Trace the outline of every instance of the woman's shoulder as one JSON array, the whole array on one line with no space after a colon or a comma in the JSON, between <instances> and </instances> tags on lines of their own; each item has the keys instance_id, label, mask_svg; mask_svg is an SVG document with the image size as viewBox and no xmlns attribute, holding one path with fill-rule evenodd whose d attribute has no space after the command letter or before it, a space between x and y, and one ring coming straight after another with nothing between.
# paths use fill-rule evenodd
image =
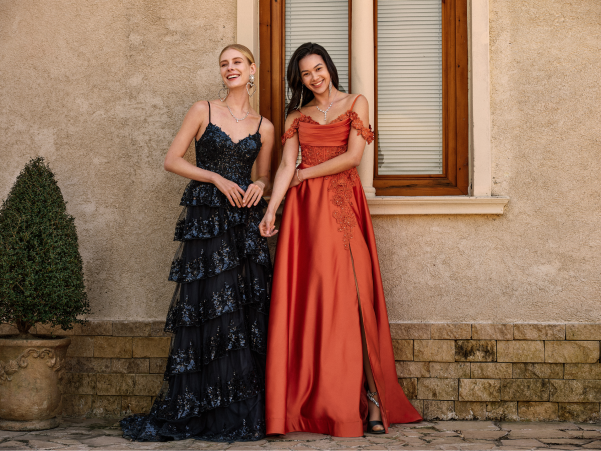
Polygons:
<instances>
[{"instance_id":1,"label":"woman's shoulder","mask_svg":"<svg viewBox=\"0 0 601 451\"><path fill-rule=\"evenodd\" d=\"M285 128L288 129L293 124L296 119L300 119L301 115L300 111L298 110L292 110L294 111L290 112L286 118L285 123Z\"/></svg>"},{"instance_id":2,"label":"woman's shoulder","mask_svg":"<svg viewBox=\"0 0 601 451\"><path fill-rule=\"evenodd\" d=\"M275 129L274 126L270 120L263 116L261 122L260 128L259 130L261 134L267 133L271 133L273 134Z\"/></svg>"},{"instance_id":3,"label":"woman's shoulder","mask_svg":"<svg viewBox=\"0 0 601 451\"><path fill-rule=\"evenodd\" d=\"M346 93L346 98L345 96L344 101L348 103L348 105L349 109L353 109L358 106L367 106L368 102L365 96L361 94L351 93Z\"/></svg>"},{"instance_id":4,"label":"woman's shoulder","mask_svg":"<svg viewBox=\"0 0 601 451\"><path fill-rule=\"evenodd\" d=\"M190 107L189 112L196 115L200 115L203 116L208 114L210 110L209 103L210 101L212 104L212 101L202 100L198 100Z\"/></svg>"}]
</instances>

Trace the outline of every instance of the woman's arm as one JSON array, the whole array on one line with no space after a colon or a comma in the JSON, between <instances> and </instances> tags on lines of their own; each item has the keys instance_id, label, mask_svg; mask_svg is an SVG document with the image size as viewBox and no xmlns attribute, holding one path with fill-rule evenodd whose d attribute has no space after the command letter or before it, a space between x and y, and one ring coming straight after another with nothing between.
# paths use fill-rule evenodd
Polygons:
<instances>
[{"instance_id":1,"label":"woman's arm","mask_svg":"<svg viewBox=\"0 0 601 451\"><path fill-rule=\"evenodd\" d=\"M347 152L322 163L299 171L301 180L326 176L339 173L357 166L360 164L365 147L365 139L352 128L351 129L349 139ZM367 99L362 95L357 100L355 104L354 110L357 114L364 124L369 124L369 107Z\"/></svg>"},{"instance_id":2,"label":"woman's arm","mask_svg":"<svg viewBox=\"0 0 601 451\"><path fill-rule=\"evenodd\" d=\"M190 109L186 115L182 125L175 137L168 151L164 161L164 169L186 178L190 179L214 184L220 191L226 195L232 206L242 207L242 196L246 193L238 185L211 171L199 168L185 160L183 157L192 141L205 121L207 121L209 108L207 102L196 102Z\"/></svg>"},{"instance_id":3,"label":"woman's arm","mask_svg":"<svg viewBox=\"0 0 601 451\"><path fill-rule=\"evenodd\" d=\"M270 175L271 158L274 144L274 125L268 120L264 118L261 124L260 131L262 146L256 160L256 168L257 178L247 189L243 199L243 204L250 208L252 206L256 206L259 202L265 190L268 188Z\"/></svg>"},{"instance_id":4,"label":"woman's arm","mask_svg":"<svg viewBox=\"0 0 601 451\"><path fill-rule=\"evenodd\" d=\"M274 230L275 214L280 204L290 185L290 183L295 174L296 162L298 156L299 142L297 133L296 133L286 141L284 145L281 163L276 173L270 201L265 215L259 227L262 236L269 237L276 234L278 230ZM295 119L300 116L298 112L293 112L288 116L285 125L287 131L291 127Z\"/></svg>"}]
</instances>

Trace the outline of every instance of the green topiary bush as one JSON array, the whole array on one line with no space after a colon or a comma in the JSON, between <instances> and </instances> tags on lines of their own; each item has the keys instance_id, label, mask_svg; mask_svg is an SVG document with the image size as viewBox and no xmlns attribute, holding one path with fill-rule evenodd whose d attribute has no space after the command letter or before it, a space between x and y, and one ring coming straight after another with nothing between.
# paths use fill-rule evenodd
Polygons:
<instances>
[{"instance_id":1,"label":"green topiary bush","mask_svg":"<svg viewBox=\"0 0 601 451\"><path fill-rule=\"evenodd\" d=\"M18 177L7 198L0 208L0 323L15 323L20 334L26 334L35 323L43 323L61 327L66 330L71 329L74 323L85 323L77 316L90 313L83 275L82 260L80 255L74 218L66 212L66 204L53 174L41 156L28 163Z\"/></svg>"}]
</instances>

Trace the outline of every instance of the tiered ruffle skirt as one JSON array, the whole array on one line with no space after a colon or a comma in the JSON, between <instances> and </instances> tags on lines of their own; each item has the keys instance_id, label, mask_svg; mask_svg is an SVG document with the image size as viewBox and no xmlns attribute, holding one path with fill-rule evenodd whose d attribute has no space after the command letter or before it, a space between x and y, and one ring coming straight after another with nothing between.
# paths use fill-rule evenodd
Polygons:
<instances>
[{"instance_id":1,"label":"tiered ruffle skirt","mask_svg":"<svg viewBox=\"0 0 601 451\"><path fill-rule=\"evenodd\" d=\"M165 330L173 335L163 386L148 415L133 415L120 421L124 435L138 441L162 441L192 438L221 441L259 440L265 435L264 386L267 331L272 269L266 238L261 237L258 227L266 204L263 198L257 206L249 208L232 207L222 193L213 185L191 181L182 198L183 211L177 223L174 240L182 242L172 263L169 279L178 283L167 315Z\"/></svg>"}]
</instances>

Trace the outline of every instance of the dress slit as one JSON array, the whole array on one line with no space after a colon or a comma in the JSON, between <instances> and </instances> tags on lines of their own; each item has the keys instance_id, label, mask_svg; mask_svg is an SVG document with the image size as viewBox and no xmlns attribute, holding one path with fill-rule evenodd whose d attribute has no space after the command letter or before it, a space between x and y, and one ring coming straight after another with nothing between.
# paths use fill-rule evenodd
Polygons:
<instances>
[{"instance_id":1,"label":"dress slit","mask_svg":"<svg viewBox=\"0 0 601 451\"><path fill-rule=\"evenodd\" d=\"M376 387L376 392L379 392L379 384L373 369L372 359L370 349L367 338L363 316L363 306L361 299L358 280L356 275L356 271L354 261L351 244L349 242L349 250L356 290L359 310L359 316L362 338L362 342L365 341L365 346L367 350L368 358L370 366L370 370ZM379 407L385 429L387 431L387 425L383 400L380 396L380 407ZM368 410L366 422L369 422L369 407ZM366 403L370 403L368 399ZM363 396L362 391L360 396ZM365 372L364 367L363 370Z\"/></svg>"}]
</instances>

